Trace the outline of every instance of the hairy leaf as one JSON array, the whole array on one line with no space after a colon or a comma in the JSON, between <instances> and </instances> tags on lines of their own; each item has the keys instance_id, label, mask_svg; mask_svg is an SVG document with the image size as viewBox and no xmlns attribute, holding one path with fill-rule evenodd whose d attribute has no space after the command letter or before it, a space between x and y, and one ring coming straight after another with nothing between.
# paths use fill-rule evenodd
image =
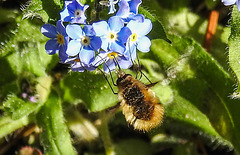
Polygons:
<instances>
[{"instance_id":1,"label":"hairy leaf","mask_svg":"<svg viewBox=\"0 0 240 155\"><path fill-rule=\"evenodd\" d=\"M237 89L235 94L234 95L235 97L240 98L239 91L240 93L240 86L239 88L240 78L240 66L239 64L240 56L239 52L240 48L240 41L239 43L240 37L240 30L239 26L240 22L240 13L237 8L238 7L234 7L232 12L231 27L231 33L229 39L229 44L228 42L229 48L229 62L230 66L235 74L236 76L236 83L238 83L238 89Z\"/></svg>"},{"instance_id":2,"label":"hairy leaf","mask_svg":"<svg viewBox=\"0 0 240 155\"><path fill-rule=\"evenodd\" d=\"M1 116L0 119L0 138L4 138L3 137L8 135L9 134L10 134L16 130L23 127L27 125L34 120L33 119L31 116L26 116L21 118L17 120L13 120L8 116Z\"/></svg>"},{"instance_id":3,"label":"hairy leaf","mask_svg":"<svg viewBox=\"0 0 240 155\"><path fill-rule=\"evenodd\" d=\"M45 154L50 154L48 155L55 154L67 154L71 155L76 154L73 147L71 143L70 135L67 128L66 123L65 125L62 109L61 102L56 92L52 90L44 106L42 106L42 107L37 115L37 122L39 126L42 130L41 137L41 142L44 148Z\"/></svg>"},{"instance_id":4,"label":"hairy leaf","mask_svg":"<svg viewBox=\"0 0 240 155\"><path fill-rule=\"evenodd\" d=\"M227 141L231 141L237 148L239 144L234 138L239 136L237 130L239 130L237 112L240 107L236 100L229 98L229 95L232 91L233 81L230 75L222 69L222 68L204 49L191 39L184 37L171 36L172 45L162 40L154 40L152 43L152 50L153 54L149 56L163 66L167 76L166 78L169 82L173 90L173 101L166 105L166 116L178 122L181 122L179 127L176 123L169 123L179 130L180 126L185 126L186 130L182 131L185 133L192 132L204 133L203 139L208 139L208 144L215 140L218 145L228 145L231 149L231 144ZM190 128L186 128L187 125Z\"/></svg>"},{"instance_id":5,"label":"hairy leaf","mask_svg":"<svg viewBox=\"0 0 240 155\"><path fill-rule=\"evenodd\" d=\"M10 117L14 120L16 120L28 115L36 110L40 105L41 104L37 103L26 102L19 98L13 94L12 95L8 95L8 99L3 103L4 109Z\"/></svg>"}]
</instances>

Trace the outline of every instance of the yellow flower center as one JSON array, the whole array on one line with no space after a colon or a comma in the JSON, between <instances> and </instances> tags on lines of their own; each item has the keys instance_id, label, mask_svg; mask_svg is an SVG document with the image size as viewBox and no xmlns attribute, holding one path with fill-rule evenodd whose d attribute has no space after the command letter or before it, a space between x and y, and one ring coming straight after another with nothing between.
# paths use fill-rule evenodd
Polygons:
<instances>
[{"instance_id":1,"label":"yellow flower center","mask_svg":"<svg viewBox=\"0 0 240 155\"><path fill-rule=\"evenodd\" d=\"M119 55L115 52L112 52L107 55L110 59L112 59L119 57L117 56Z\"/></svg>"},{"instance_id":2,"label":"yellow flower center","mask_svg":"<svg viewBox=\"0 0 240 155\"><path fill-rule=\"evenodd\" d=\"M88 46L90 43L90 38L87 36L85 36L81 38L81 42L84 46Z\"/></svg>"},{"instance_id":3,"label":"yellow flower center","mask_svg":"<svg viewBox=\"0 0 240 155\"><path fill-rule=\"evenodd\" d=\"M111 40L109 41L113 41L117 40L117 34L113 32L110 32L108 36L108 38Z\"/></svg>"},{"instance_id":4,"label":"yellow flower center","mask_svg":"<svg viewBox=\"0 0 240 155\"><path fill-rule=\"evenodd\" d=\"M59 34L57 36L57 41L60 45L64 44L64 39L63 35Z\"/></svg>"},{"instance_id":5,"label":"yellow flower center","mask_svg":"<svg viewBox=\"0 0 240 155\"><path fill-rule=\"evenodd\" d=\"M130 37L131 42L135 42L137 39L137 34L135 33L133 33Z\"/></svg>"}]
</instances>

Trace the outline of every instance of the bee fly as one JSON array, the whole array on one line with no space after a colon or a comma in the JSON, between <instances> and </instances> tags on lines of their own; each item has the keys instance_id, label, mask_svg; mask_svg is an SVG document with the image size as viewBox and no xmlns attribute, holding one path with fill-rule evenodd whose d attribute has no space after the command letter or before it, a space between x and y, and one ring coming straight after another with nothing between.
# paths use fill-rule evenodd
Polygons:
<instances>
[{"instance_id":1,"label":"bee fly","mask_svg":"<svg viewBox=\"0 0 240 155\"><path fill-rule=\"evenodd\" d=\"M150 88L156 84L157 83L151 83L150 85L146 85L142 83L138 80L132 77L132 75L119 71L118 76L117 82L118 92L118 97L122 110L127 122L134 127L134 129L142 131L148 131L154 128L160 124L161 124L163 117L164 113L164 109L158 98L155 94Z\"/></svg>"},{"instance_id":2,"label":"bee fly","mask_svg":"<svg viewBox=\"0 0 240 155\"><path fill-rule=\"evenodd\" d=\"M108 79L102 70L98 68L103 74L109 85L113 93L118 95L118 98L120 105L118 104L110 109L109 108L110 111L115 109L115 108L120 106L127 122L137 130L142 131L149 131L154 128L158 126L162 122L164 113L164 108L159 99L155 94L150 88L156 84L158 83L152 83L148 85L146 85L134 78L130 74L126 74L122 71L121 70L120 66L116 60L115 61L119 69L117 75L118 73L118 78L115 85L111 72L111 71L108 66L106 66L109 70L110 76L113 83L113 85L118 87L118 93L115 93ZM146 77L149 82L150 80L142 73L140 69L139 72Z\"/></svg>"}]
</instances>

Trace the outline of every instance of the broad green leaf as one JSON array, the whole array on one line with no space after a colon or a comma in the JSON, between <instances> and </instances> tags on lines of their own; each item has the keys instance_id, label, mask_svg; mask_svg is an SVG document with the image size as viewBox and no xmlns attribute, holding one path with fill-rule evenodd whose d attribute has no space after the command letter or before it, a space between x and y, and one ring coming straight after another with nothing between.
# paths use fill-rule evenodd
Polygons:
<instances>
[{"instance_id":1,"label":"broad green leaf","mask_svg":"<svg viewBox=\"0 0 240 155\"><path fill-rule=\"evenodd\" d=\"M36 110L40 105L41 104L37 103L26 102L19 98L13 94L12 95L8 95L8 97L6 101L3 104L5 112L14 120L17 120L23 117L27 116Z\"/></svg>"},{"instance_id":2,"label":"broad green leaf","mask_svg":"<svg viewBox=\"0 0 240 155\"><path fill-rule=\"evenodd\" d=\"M63 7L63 1L61 0L32 0L29 5L28 3L25 8L23 5L23 9L24 15L23 13L23 18L35 18L33 17L41 18L42 21L46 23L50 20L51 21L55 21L55 22L60 19L60 17L59 13Z\"/></svg>"},{"instance_id":3,"label":"broad green leaf","mask_svg":"<svg viewBox=\"0 0 240 155\"><path fill-rule=\"evenodd\" d=\"M231 148L231 142L235 147L239 147L239 143L236 141L236 137L239 137L239 124L238 126L239 119L237 116L237 111L240 107L237 101L230 98L229 95L232 91L234 82L229 74L223 70L221 66L200 46L194 40L184 37L170 36L172 43L171 45L162 40L156 40L152 41L152 49L148 56L163 66L167 76L167 79L170 83L170 85L173 90L173 100L170 104L165 104L166 112L166 116L179 123L169 123L179 129L188 126L187 130L181 130L185 133L192 132L204 133L204 137L200 137L207 140L208 142L215 141L220 145L226 145Z\"/></svg>"},{"instance_id":4,"label":"broad green leaf","mask_svg":"<svg viewBox=\"0 0 240 155\"><path fill-rule=\"evenodd\" d=\"M164 28L166 33L173 34L188 36L194 39L200 44L202 44L204 40L204 38L207 28L208 23L208 19L202 17L190 11L188 7L188 0L184 0L176 1L172 0L164 1L150 0L152 1L146 0L142 2L144 7L145 5L147 8L151 8L150 12L154 12L154 14L161 22ZM211 50L210 52L215 59L223 66L226 71L228 71L229 67L227 63L226 62L228 58L226 53L227 41L230 32L230 28L228 27L222 27L221 25L217 25L216 30L216 32L213 38Z\"/></svg>"},{"instance_id":5,"label":"broad green leaf","mask_svg":"<svg viewBox=\"0 0 240 155\"><path fill-rule=\"evenodd\" d=\"M33 120L32 116L28 116L22 117L23 118L17 120L13 120L8 116L1 116L0 119L0 138L4 138L2 137L6 136L11 133L18 129L23 127L27 125L31 122L33 121Z\"/></svg>"},{"instance_id":6,"label":"broad green leaf","mask_svg":"<svg viewBox=\"0 0 240 155\"><path fill-rule=\"evenodd\" d=\"M153 26L151 31L150 32L149 37L152 39L163 39L167 41L169 41L166 34L163 26L162 25L162 24L157 17L152 15L149 10L140 7L139 9L139 13L143 14L145 17L146 18L150 19L152 22Z\"/></svg>"},{"instance_id":7,"label":"broad green leaf","mask_svg":"<svg viewBox=\"0 0 240 155\"><path fill-rule=\"evenodd\" d=\"M61 87L63 91L63 93L64 101L71 102L69 103L79 102L79 100L83 101L89 110L93 112L100 111L113 106L117 104L117 95L114 95L111 90L110 87L107 82L103 75L100 73L96 74L96 73L85 72L83 73L76 72L75 72L68 74L61 82ZM110 80L110 76L108 76L110 83L113 84ZM116 75L114 78L116 82ZM117 90L115 87L115 92L117 92Z\"/></svg>"},{"instance_id":8,"label":"broad green leaf","mask_svg":"<svg viewBox=\"0 0 240 155\"><path fill-rule=\"evenodd\" d=\"M50 76L46 76L44 77L39 77L37 80L38 83L36 87L36 90L39 97L40 102L45 103L48 98L49 95L51 91L52 82L52 78Z\"/></svg>"},{"instance_id":9,"label":"broad green leaf","mask_svg":"<svg viewBox=\"0 0 240 155\"><path fill-rule=\"evenodd\" d=\"M24 71L28 71L33 73L38 76L43 76L45 75L45 71L49 68L52 61L55 57L48 55L45 51L44 47L47 40L47 38L42 35L40 31L40 25L38 25L32 21L28 20L24 20L19 22L19 27L18 29L9 41L5 44L1 54L2 54L3 60L1 63L6 63L6 65L5 66L9 68L9 72L5 72L3 75L13 74L18 75L22 73ZM57 62L53 62L54 65ZM11 78L15 76L10 76ZM4 72L4 70L1 71ZM6 78L8 77L3 77Z\"/></svg>"},{"instance_id":10,"label":"broad green leaf","mask_svg":"<svg viewBox=\"0 0 240 155\"><path fill-rule=\"evenodd\" d=\"M240 22L240 13L237 8L236 5L233 9L232 13L231 24L231 33L229 39L229 44L228 42L229 48L229 64L236 76L236 83L238 83L238 88L235 92L234 97L240 98L239 91L240 93L240 85L239 87L240 79L240 56L239 52L240 48L240 26L239 28Z\"/></svg>"},{"instance_id":11,"label":"broad green leaf","mask_svg":"<svg viewBox=\"0 0 240 155\"><path fill-rule=\"evenodd\" d=\"M42 130L41 137L41 144L43 145L45 153L46 154L53 155L51 154L59 155L66 154L71 155L76 154L73 147L71 143L71 139L66 125L64 121L63 113L60 99L56 92L52 90L44 106L42 106L36 117L37 121L37 123Z\"/></svg>"},{"instance_id":12,"label":"broad green leaf","mask_svg":"<svg viewBox=\"0 0 240 155\"><path fill-rule=\"evenodd\" d=\"M42 21L46 23L49 19L50 18L46 11L44 10L42 5L43 1L41 0L33 0L29 3L31 4L26 4L22 6L23 14L23 19L28 18L35 18L33 17L41 18Z\"/></svg>"}]
</instances>

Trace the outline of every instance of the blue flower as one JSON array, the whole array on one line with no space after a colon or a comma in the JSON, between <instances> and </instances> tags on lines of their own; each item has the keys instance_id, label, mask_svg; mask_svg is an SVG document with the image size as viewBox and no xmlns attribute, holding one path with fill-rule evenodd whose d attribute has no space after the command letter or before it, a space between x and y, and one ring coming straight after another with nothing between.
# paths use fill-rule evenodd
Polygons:
<instances>
[{"instance_id":1,"label":"blue flower","mask_svg":"<svg viewBox=\"0 0 240 155\"><path fill-rule=\"evenodd\" d=\"M51 38L45 45L46 52L51 55L52 55L58 52L59 53L59 57L62 62L64 62L68 57L67 53L66 55L67 44L68 46L68 41L69 39L64 26L62 22L61 21L57 21L56 27L50 24L44 24L41 28L41 33L45 36L49 38Z\"/></svg>"},{"instance_id":2,"label":"blue flower","mask_svg":"<svg viewBox=\"0 0 240 155\"><path fill-rule=\"evenodd\" d=\"M93 61L93 66L97 67L98 66L103 63L103 68L104 72L109 73L107 72L111 71L115 69L118 64L121 69L127 69L131 67L132 63L129 59L126 53L122 54L121 54L117 52L109 51L110 52L101 51L100 52L96 57L94 63Z\"/></svg>"},{"instance_id":3,"label":"blue flower","mask_svg":"<svg viewBox=\"0 0 240 155\"><path fill-rule=\"evenodd\" d=\"M78 57L70 57L72 58L68 58L65 62L65 63L70 64L71 64L71 70L75 72L77 71L78 72L84 72L86 70L91 71L95 70L95 67L90 64L91 65L86 65L82 63Z\"/></svg>"},{"instance_id":4,"label":"blue flower","mask_svg":"<svg viewBox=\"0 0 240 155\"><path fill-rule=\"evenodd\" d=\"M78 25L74 24L72 25L67 25L66 30L66 31L68 35L72 40L69 43L66 53L70 56L75 56L79 55L79 57L80 59L83 64L88 65L92 63L95 57L95 51L96 51L101 47L101 43L102 43L100 38L95 36L95 33L91 25L85 25L83 29Z\"/></svg>"},{"instance_id":5,"label":"blue flower","mask_svg":"<svg viewBox=\"0 0 240 155\"><path fill-rule=\"evenodd\" d=\"M151 42L149 38L146 35L151 31L152 27L152 25L151 20L147 19L144 19L144 20L142 23L138 21L132 20L127 24L127 26L132 32L131 36L129 38L127 43L126 48L130 54L131 59L134 61L136 57L136 48L140 51L145 53L150 51Z\"/></svg>"},{"instance_id":6,"label":"blue flower","mask_svg":"<svg viewBox=\"0 0 240 155\"><path fill-rule=\"evenodd\" d=\"M227 6L230 5L236 4L238 8L239 12L240 10L240 0L222 0L223 3L225 3L223 4Z\"/></svg>"},{"instance_id":7,"label":"blue flower","mask_svg":"<svg viewBox=\"0 0 240 155\"><path fill-rule=\"evenodd\" d=\"M140 14L138 14L138 9L139 5L143 2L140 0L122 0L117 4L119 5L119 9L117 13L116 12L116 16L118 16L122 18L125 22L129 22L131 20L137 20L141 22L143 22L144 18L144 16Z\"/></svg>"},{"instance_id":8,"label":"blue flower","mask_svg":"<svg viewBox=\"0 0 240 155\"><path fill-rule=\"evenodd\" d=\"M90 6L89 5L85 5L81 4L78 0L74 0L70 1L65 1L65 6L62 12L60 12L61 20L65 22L77 23L82 24L86 24L86 18L85 13L86 9Z\"/></svg>"},{"instance_id":9,"label":"blue flower","mask_svg":"<svg viewBox=\"0 0 240 155\"><path fill-rule=\"evenodd\" d=\"M100 37L102 41L102 45L101 48L105 51L115 51L121 54L123 54L125 50L125 46L124 43L126 43L128 38L131 34L131 32L129 28L128 27L124 27L124 23L121 19L120 17L114 16L110 18L109 17L108 24L106 21L102 21L98 22L92 24L94 31L95 29L96 35Z\"/></svg>"},{"instance_id":10,"label":"blue flower","mask_svg":"<svg viewBox=\"0 0 240 155\"><path fill-rule=\"evenodd\" d=\"M105 5L109 7L109 11L108 14L112 14L116 12L115 5L116 4L117 4L119 0L111 0L107 1L102 1L98 2L102 5Z\"/></svg>"}]
</instances>

